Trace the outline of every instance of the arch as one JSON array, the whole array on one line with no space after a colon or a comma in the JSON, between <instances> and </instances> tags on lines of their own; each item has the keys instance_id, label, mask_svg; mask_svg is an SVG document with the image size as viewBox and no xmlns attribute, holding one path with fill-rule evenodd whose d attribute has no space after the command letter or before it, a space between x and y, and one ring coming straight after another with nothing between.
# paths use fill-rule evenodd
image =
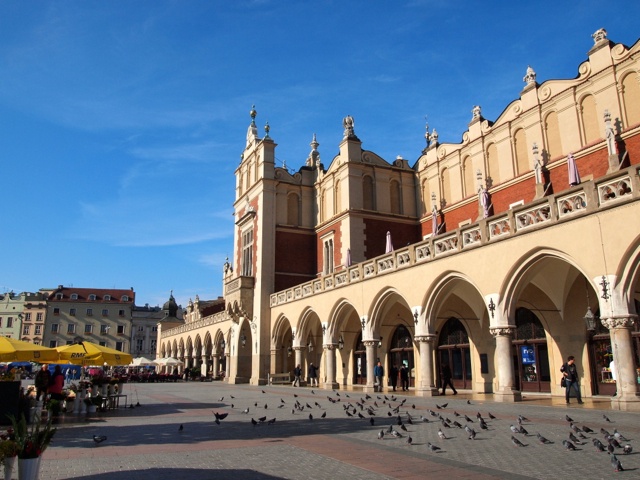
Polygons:
<instances>
[{"instance_id":1,"label":"arch","mask_svg":"<svg viewBox=\"0 0 640 480\"><path fill-rule=\"evenodd\" d=\"M622 88L622 95L624 110L626 117L626 128L640 123L640 79L638 73L634 71L627 73L621 80Z\"/></svg>"},{"instance_id":2,"label":"arch","mask_svg":"<svg viewBox=\"0 0 640 480\"><path fill-rule=\"evenodd\" d=\"M400 184L396 179L391 180L389 185L390 205L390 209L392 214L402 214L402 201L401 197Z\"/></svg>"},{"instance_id":3,"label":"arch","mask_svg":"<svg viewBox=\"0 0 640 480\"><path fill-rule=\"evenodd\" d=\"M299 207L299 197L297 193L292 192L287 195L287 224L293 226L299 226L299 220L300 216Z\"/></svg>"},{"instance_id":4,"label":"arch","mask_svg":"<svg viewBox=\"0 0 640 480\"><path fill-rule=\"evenodd\" d=\"M491 185L495 185L500 183L500 173L498 156L496 144L491 142L487 147L486 151L487 173L487 178L491 180L489 183Z\"/></svg>"},{"instance_id":5,"label":"arch","mask_svg":"<svg viewBox=\"0 0 640 480\"><path fill-rule=\"evenodd\" d=\"M375 197L375 192L373 178L369 175L364 175L362 180L363 202L363 209L368 210L375 210L376 206Z\"/></svg>"},{"instance_id":6,"label":"arch","mask_svg":"<svg viewBox=\"0 0 640 480\"><path fill-rule=\"evenodd\" d=\"M462 172L463 180L464 196L467 197L476 194L476 189L474 183L475 174L474 173L472 160L470 156L466 156L462 161Z\"/></svg>"},{"instance_id":7,"label":"arch","mask_svg":"<svg viewBox=\"0 0 640 480\"><path fill-rule=\"evenodd\" d=\"M393 318L395 313L394 309L395 305L401 305L409 316L411 316L411 311L408 303L404 297L393 287L387 287L379 292L373 299L371 303L369 318L369 324L370 334L379 333L382 326L382 319L385 315Z\"/></svg>"},{"instance_id":8,"label":"arch","mask_svg":"<svg viewBox=\"0 0 640 480\"><path fill-rule=\"evenodd\" d=\"M616 270L616 277L619 283L614 287L619 289L629 313L639 313L636 307L636 303L634 300L636 297L636 288L640 280L640 235L638 235L624 253L621 258Z\"/></svg>"},{"instance_id":9,"label":"arch","mask_svg":"<svg viewBox=\"0 0 640 480\"><path fill-rule=\"evenodd\" d=\"M451 192L450 174L449 169L445 167L441 171L441 175L440 179L442 196L440 200L446 204L452 203Z\"/></svg>"},{"instance_id":10,"label":"arch","mask_svg":"<svg viewBox=\"0 0 640 480\"><path fill-rule=\"evenodd\" d=\"M562 155L562 144L557 113L555 111L551 111L546 116L543 123L546 142L546 148L550 159L556 158Z\"/></svg>"},{"instance_id":11,"label":"arch","mask_svg":"<svg viewBox=\"0 0 640 480\"><path fill-rule=\"evenodd\" d=\"M580 101L580 110L582 122L585 144L589 144L595 142L600 139L599 125L596 108L596 101L594 96L590 94L586 94Z\"/></svg>"},{"instance_id":12,"label":"arch","mask_svg":"<svg viewBox=\"0 0 640 480\"><path fill-rule=\"evenodd\" d=\"M444 366L448 365L451 371L451 380L456 389L466 389L471 388L473 366L471 360L470 336L462 321L455 317L451 317L445 321L441 329L438 338L438 371L442 372ZM439 384L443 383L441 378Z\"/></svg>"},{"instance_id":13,"label":"arch","mask_svg":"<svg viewBox=\"0 0 640 480\"><path fill-rule=\"evenodd\" d=\"M531 170L531 164L529 160L527 141L524 129L520 128L515 131L513 137L516 171L517 175L522 175Z\"/></svg>"}]
</instances>

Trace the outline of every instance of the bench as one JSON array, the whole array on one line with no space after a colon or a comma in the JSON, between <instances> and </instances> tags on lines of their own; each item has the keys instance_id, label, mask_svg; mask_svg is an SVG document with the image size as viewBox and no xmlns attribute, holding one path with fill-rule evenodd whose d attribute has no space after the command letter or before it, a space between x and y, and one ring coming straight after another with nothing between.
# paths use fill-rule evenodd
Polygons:
<instances>
[{"instance_id":1,"label":"bench","mask_svg":"<svg viewBox=\"0 0 640 480\"><path fill-rule=\"evenodd\" d=\"M292 381L290 371L285 373L268 374L268 383L269 385L276 384L284 384L291 383Z\"/></svg>"}]
</instances>

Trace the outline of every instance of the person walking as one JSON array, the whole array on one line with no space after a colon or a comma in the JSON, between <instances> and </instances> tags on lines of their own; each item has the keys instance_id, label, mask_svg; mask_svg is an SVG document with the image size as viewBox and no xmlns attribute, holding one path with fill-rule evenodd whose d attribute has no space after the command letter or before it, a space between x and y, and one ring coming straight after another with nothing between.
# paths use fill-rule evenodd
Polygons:
<instances>
[{"instance_id":1,"label":"person walking","mask_svg":"<svg viewBox=\"0 0 640 480\"><path fill-rule=\"evenodd\" d=\"M572 387L575 391L577 400L579 404L583 404L581 396L579 381L579 377L574 356L569 356L566 363L563 364L560 370L562 372L565 379L565 383L566 387L565 392L566 404L570 404L570 397Z\"/></svg>"},{"instance_id":2,"label":"person walking","mask_svg":"<svg viewBox=\"0 0 640 480\"><path fill-rule=\"evenodd\" d=\"M36 401L39 401L42 394L43 400L46 400L47 392L50 383L51 377L51 373L48 368L48 364L43 364L38 372L35 377L36 397Z\"/></svg>"},{"instance_id":3,"label":"person walking","mask_svg":"<svg viewBox=\"0 0 640 480\"><path fill-rule=\"evenodd\" d=\"M294 379L292 383L292 387L300 386L301 376L302 372L300 364L298 364L294 369Z\"/></svg>"},{"instance_id":4,"label":"person walking","mask_svg":"<svg viewBox=\"0 0 640 480\"><path fill-rule=\"evenodd\" d=\"M396 391L398 374L398 369L395 363L393 363L391 368L390 371L390 382L394 391Z\"/></svg>"},{"instance_id":5,"label":"person walking","mask_svg":"<svg viewBox=\"0 0 640 480\"><path fill-rule=\"evenodd\" d=\"M318 386L317 369L317 367L312 363L311 362L308 368L308 375L311 386Z\"/></svg>"},{"instance_id":6,"label":"person walking","mask_svg":"<svg viewBox=\"0 0 640 480\"><path fill-rule=\"evenodd\" d=\"M441 374L442 372L442 395L446 395L446 387L449 386L453 390L453 394L457 396L457 391L454 386L452 382L452 374L449 366L446 362L442 367Z\"/></svg>"},{"instance_id":7,"label":"person walking","mask_svg":"<svg viewBox=\"0 0 640 480\"><path fill-rule=\"evenodd\" d=\"M384 373L384 369L382 366L380 361L379 360L374 368L374 376L375 380L374 389L375 392L381 392L383 388L383 384L382 384Z\"/></svg>"},{"instance_id":8,"label":"person walking","mask_svg":"<svg viewBox=\"0 0 640 480\"><path fill-rule=\"evenodd\" d=\"M48 390L48 392L53 400L63 401L64 395L62 393L64 386L65 382L65 378L60 366L61 365L56 365L53 374L50 379Z\"/></svg>"},{"instance_id":9,"label":"person walking","mask_svg":"<svg viewBox=\"0 0 640 480\"><path fill-rule=\"evenodd\" d=\"M403 364L400 370L400 374L402 386L402 390L404 391L408 391L409 389L409 371L408 366L403 363Z\"/></svg>"}]
</instances>

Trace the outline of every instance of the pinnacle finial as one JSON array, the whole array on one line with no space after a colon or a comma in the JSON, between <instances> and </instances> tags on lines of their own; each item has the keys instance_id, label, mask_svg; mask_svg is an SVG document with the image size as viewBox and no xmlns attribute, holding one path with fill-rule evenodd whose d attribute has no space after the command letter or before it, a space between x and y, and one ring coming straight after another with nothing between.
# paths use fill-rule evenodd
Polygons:
<instances>
[{"instance_id":1,"label":"pinnacle finial","mask_svg":"<svg viewBox=\"0 0 640 480\"><path fill-rule=\"evenodd\" d=\"M267 121L264 128L265 132L265 138L270 138L269 135L270 129L269 122Z\"/></svg>"},{"instance_id":2,"label":"pinnacle finial","mask_svg":"<svg viewBox=\"0 0 640 480\"><path fill-rule=\"evenodd\" d=\"M252 105L252 110L251 108L250 114L252 121L252 125L255 125L255 119L257 115L257 111L255 109L255 105Z\"/></svg>"}]
</instances>

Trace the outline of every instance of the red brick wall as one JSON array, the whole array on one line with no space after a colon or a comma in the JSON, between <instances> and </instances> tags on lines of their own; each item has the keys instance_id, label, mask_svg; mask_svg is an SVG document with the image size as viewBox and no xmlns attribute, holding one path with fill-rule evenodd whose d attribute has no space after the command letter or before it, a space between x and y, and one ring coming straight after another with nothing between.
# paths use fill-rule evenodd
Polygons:
<instances>
[{"instance_id":1,"label":"red brick wall","mask_svg":"<svg viewBox=\"0 0 640 480\"><path fill-rule=\"evenodd\" d=\"M394 249L404 248L407 244L416 243L422 239L420 227L418 221L414 224L397 223L390 219L364 219L365 247L364 253L366 258L373 258L385 253L386 239L386 232L390 231Z\"/></svg>"},{"instance_id":2,"label":"red brick wall","mask_svg":"<svg viewBox=\"0 0 640 480\"><path fill-rule=\"evenodd\" d=\"M278 291L310 280L316 277L315 263L316 253L316 236L311 232L302 232L298 233L289 231L276 231L275 254L275 291ZM299 276L303 274L307 278ZM297 274L292 276L287 274Z\"/></svg>"},{"instance_id":3,"label":"red brick wall","mask_svg":"<svg viewBox=\"0 0 640 480\"><path fill-rule=\"evenodd\" d=\"M342 237L342 222L337 222L317 233L316 252L316 272L322 272L324 263L323 254L324 249L322 237L332 231L334 232L333 242L334 267L341 264L344 264L346 259L341 257Z\"/></svg>"}]
</instances>

